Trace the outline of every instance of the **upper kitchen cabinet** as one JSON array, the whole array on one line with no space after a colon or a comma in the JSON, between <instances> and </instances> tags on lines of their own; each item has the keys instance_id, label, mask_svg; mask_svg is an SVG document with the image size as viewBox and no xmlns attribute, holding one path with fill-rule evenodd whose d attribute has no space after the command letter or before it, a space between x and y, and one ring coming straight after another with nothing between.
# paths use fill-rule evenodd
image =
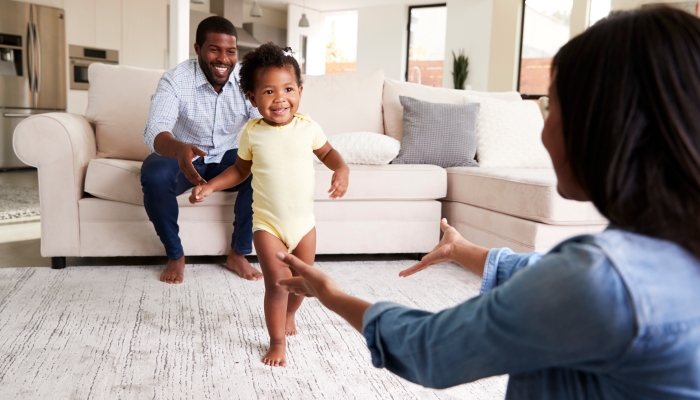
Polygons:
<instances>
[{"instance_id":1,"label":"upper kitchen cabinet","mask_svg":"<svg viewBox=\"0 0 700 400\"><path fill-rule=\"evenodd\" d=\"M163 69L167 67L168 29L167 15L168 11L168 1L162 0L152 0L148 1L138 0L121 0L122 6L122 64L132 66L155 69Z\"/></svg>"},{"instance_id":2,"label":"upper kitchen cabinet","mask_svg":"<svg viewBox=\"0 0 700 400\"><path fill-rule=\"evenodd\" d=\"M95 0L95 15L94 20L96 25L95 34L95 46L100 48L117 50L121 50L122 37L122 8L121 1L117 0Z\"/></svg>"}]
</instances>

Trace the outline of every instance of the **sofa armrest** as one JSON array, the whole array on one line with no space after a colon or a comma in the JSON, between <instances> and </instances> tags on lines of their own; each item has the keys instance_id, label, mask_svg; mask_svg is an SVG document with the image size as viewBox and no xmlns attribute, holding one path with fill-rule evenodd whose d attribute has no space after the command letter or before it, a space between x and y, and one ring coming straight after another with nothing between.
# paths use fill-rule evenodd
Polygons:
<instances>
[{"instance_id":1,"label":"sofa armrest","mask_svg":"<svg viewBox=\"0 0 700 400\"><path fill-rule=\"evenodd\" d=\"M20 160L27 164L38 168L42 236L41 245L41 256L48 257L80 256L79 246L80 242L78 202L83 196L84 181L87 167L90 160L96 158L96 144L94 131L84 116L64 113L47 113L30 117L20 123L15 130L13 140L14 150Z\"/></svg>"}]
</instances>

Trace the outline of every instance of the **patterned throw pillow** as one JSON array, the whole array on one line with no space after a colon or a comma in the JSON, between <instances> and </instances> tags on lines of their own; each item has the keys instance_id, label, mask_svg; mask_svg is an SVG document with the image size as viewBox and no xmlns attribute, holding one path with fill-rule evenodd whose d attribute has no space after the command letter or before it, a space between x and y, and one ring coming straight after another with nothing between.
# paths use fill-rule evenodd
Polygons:
<instances>
[{"instance_id":1,"label":"patterned throw pillow","mask_svg":"<svg viewBox=\"0 0 700 400\"><path fill-rule=\"evenodd\" d=\"M481 167L548 168L552 168L551 160L541 140L541 135L544 123L543 117L537 103L533 101L509 102L496 99L468 95L464 98L467 103L480 103L480 109L476 125L477 158Z\"/></svg>"},{"instance_id":2,"label":"patterned throw pillow","mask_svg":"<svg viewBox=\"0 0 700 400\"><path fill-rule=\"evenodd\" d=\"M479 111L479 104L448 104L427 102L404 96L400 96L400 101L403 108L403 121L401 149L393 164L433 164L444 168L459 166L480 166L475 160L476 146L476 121Z\"/></svg>"}]
</instances>

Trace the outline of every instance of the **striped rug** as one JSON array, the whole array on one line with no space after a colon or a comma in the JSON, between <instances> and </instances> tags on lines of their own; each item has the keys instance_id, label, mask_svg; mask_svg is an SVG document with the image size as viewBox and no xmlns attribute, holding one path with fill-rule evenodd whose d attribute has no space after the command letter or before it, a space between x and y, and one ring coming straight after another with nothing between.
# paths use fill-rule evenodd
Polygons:
<instances>
[{"instance_id":1,"label":"striped rug","mask_svg":"<svg viewBox=\"0 0 700 400\"><path fill-rule=\"evenodd\" d=\"M263 311L263 283L242 280L219 265L187 265L184 285L167 285L158 281L160 268L152 266L71 267L59 271L46 268L0 268L0 399L499 399L504 397L506 377L491 378L445 390L431 390L412 384L385 371L372 367L363 337L312 298L304 301L297 318L299 335L288 340L288 367L282 368L266 367L260 360L268 344ZM448 307L475 295L479 290L480 279L454 264L443 264L406 279L397 277L398 272L411 265L411 261L378 261L374 262L319 262L315 265L331 274L345 290L370 301L388 300L433 311Z\"/></svg>"}]
</instances>

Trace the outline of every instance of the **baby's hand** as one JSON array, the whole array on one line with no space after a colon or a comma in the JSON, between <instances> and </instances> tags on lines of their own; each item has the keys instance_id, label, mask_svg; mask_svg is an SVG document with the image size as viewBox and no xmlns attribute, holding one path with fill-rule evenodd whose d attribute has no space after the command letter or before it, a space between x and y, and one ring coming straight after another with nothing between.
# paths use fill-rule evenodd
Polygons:
<instances>
[{"instance_id":1,"label":"baby's hand","mask_svg":"<svg viewBox=\"0 0 700 400\"><path fill-rule=\"evenodd\" d=\"M329 197L332 199L343 197L346 193L349 182L349 168L346 166L344 166L334 172L331 183L331 187L327 193L330 193Z\"/></svg>"},{"instance_id":2,"label":"baby's hand","mask_svg":"<svg viewBox=\"0 0 700 400\"><path fill-rule=\"evenodd\" d=\"M199 185L194 187L190 196L189 200L191 204L195 204L201 202L203 202L205 197L212 193L212 189L207 185Z\"/></svg>"}]
</instances>

